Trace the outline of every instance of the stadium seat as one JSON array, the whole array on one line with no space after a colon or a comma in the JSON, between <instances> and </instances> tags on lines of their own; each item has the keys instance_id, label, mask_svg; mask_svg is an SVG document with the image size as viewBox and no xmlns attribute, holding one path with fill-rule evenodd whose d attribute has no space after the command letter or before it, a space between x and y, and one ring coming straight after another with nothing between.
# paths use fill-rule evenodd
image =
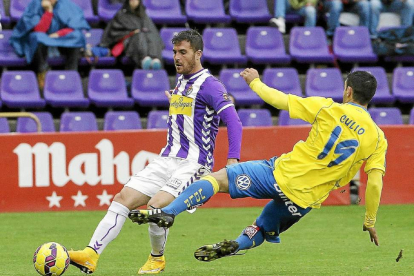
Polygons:
<instances>
[{"instance_id":1,"label":"stadium seat","mask_svg":"<svg viewBox=\"0 0 414 276\"><path fill-rule=\"evenodd\" d=\"M119 69L94 69L89 72L88 91L88 96L91 102L92 103L99 107L131 107L134 103L133 99L129 98L128 95L125 83L124 73Z\"/></svg>"},{"instance_id":2,"label":"stadium seat","mask_svg":"<svg viewBox=\"0 0 414 276\"><path fill-rule=\"evenodd\" d=\"M37 108L44 107L46 103L44 99L41 98L36 77L33 71L7 71L3 73L1 79L1 98L4 104L10 108Z\"/></svg>"},{"instance_id":3,"label":"stadium seat","mask_svg":"<svg viewBox=\"0 0 414 276\"><path fill-rule=\"evenodd\" d=\"M231 17L225 13L223 2L223 0L211 0L207 1L203 0L187 0L185 8L187 17L187 19L192 21L195 23L200 24L223 23L228 23L231 21Z\"/></svg>"},{"instance_id":4,"label":"stadium seat","mask_svg":"<svg viewBox=\"0 0 414 276\"><path fill-rule=\"evenodd\" d=\"M10 44L9 42L12 32L12 30L2 30L4 31L0 31L0 66L6 67L13 66L17 66L21 67L23 66L27 66L26 58L17 56L13 48Z\"/></svg>"},{"instance_id":5,"label":"stadium seat","mask_svg":"<svg viewBox=\"0 0 414 276\"><path fill-rule=\"evenodd\" d=\"M374 122L378 125L399 125L403 124L403 120L401 112L399 108L393 107L385 107L383 108L369 108L368 110Z\"/></svg>"},{"instance_id":6,"label":"stadium seat","mask_svg":"<svg viewBox=\"0 0 414 276\"><path fill-rule=\"evenodd\" d=\"M334 34L333 49L336 58L342 62L355 63L361 62L370 63L376 62L378 59L377 55L373 51L369 32L367 27L361 26L355 26L353 27L337 27Z\"/></svg>"},{"instance_id":7,"label":"stadium seat","mask_svg":"<svg viewBox=\"0 0 414 276\"><path fill-rule=\"evenodd\" d=\"M101 21L108 22L114 17L118 10L122 7L122 3L111 3L111 1L109 0L98 0L98 5L97 10L98 16Z\"/></svg>"},{"instance_id":8,"label":"stadium seat","mask_svg":"<svg viewBox=\"0 0 414 276\"><path fill-rule=\"evenodd\" d=\"M409 124L410 124L414 125L414 108L412 108L410 112L409 119Z\"/></svg>"},{"instance_id":9,"label":"stadium seat","mask_svg":"<svg viewBox=\"0 0 414 276\"><path fill-rule=\"evenodd\" d=\"M90 0L70 0L76 4L83 10L84 16L88 23L94 24L99 22L99 18L98 16L94 14L92 3L92 1Z\"/></svg>"},{"instance_id":10,"label":"stadium seat","mask_svg":"<svg viewBox=\"0 0 414 276\"><path fill-rule=\"evenodd\" d=\"M85 57L81 57L80 62L79 60L79 65L84 66L92 65L103 66L111 66L115 65L116 61L116 58L111 56L108 56L104 57L99 57L96 61L92 56L89 61ZM104 31L103 29L90 29L89 31L85 31L84 33L86 41L86 44L90 46L91 47L96 46L100 43L102 35Z\"/></svg>"},{"instance_id":11,"label":"stadium seat","mask_svg":"<svg viewBox=\"0 0 414 276\"><path fill-rule=\"evenodd\" d=\"M414 67L398 67L394 69L392 89L393 93L397 100L403 103L414 103Z\"/></svg>"},{"instance_id":12,"label":"stadium seat","mask_svg":"<svg viewBox=\"0 0 414 276\"><path fill-rule=\"evenodd\" d=\"M148 113L147 122L147 129L166 129L168 128L168 124L169 112L168 110L153 110Z\"/></svg>"},{"instance_id":13,"label":"stadium seat","mask_svg":"<svg viewBox=\"0 0 414 276\"><path fill-rule=\"evenodd\" d=\"M239 117L243 127L248 126L272 126L272 117L270 111L267 109L239 109L238 112Z\"/></svg>"},{"instance_id":14,"label":"stadium seat","mask_svg":"<svg viewBox=\"0 0 414 276\"><path fill-rule=\"evenodd\" d=\"M329 52L327 40L325 32L322 27L295 27L291 29L290 36L289 46L290 52L292 59L299 63L334 63L334 56Z\"/></svg>"},{"instance_id":15,"label":"stadium seat","mask_svg":"<svg viewBox=\"0 0 414 276\"><path fill-rule=\"evenodd\" d=\"M306 96L319 96L328 98L332 98L333 100L338 102L342 102L343 98L344 84L340 70L336 68L326 68L324 69L310 69L307 71L306 82L306 90L305 92Z\"/></svg>"},{"instance_id":16,"label":"stadium seat","mask_svg":"<svg viewBox=\"0 0 414 276\"><path fill-rule=\"evenodd\" d=\"M10 0L10 7L9 12L10 10L10 15L11 21L16 22L19 20L23 13L25 9L29 4L32 0Z\"/></svg>"},{"instance_id":17,"label":"stadium seat","mask_svg":"<svg viewBox=\"0 0 414 276\"><path fill-rule=\"evenodd\" d=\"M78 132L89 131L98 131L97 121L94 113L88 111L86 112L66 112L62 113L60 121L60 132L75 132L80 131Z\"/></svg>"},{"instance_id":18,"label":"stadium seat","mask_svg":"<svg viewBox=\"0 0 414 276\"><path fill-rule=\"evenodd\" d=\"M48 112L32 112L33 114L37 116L41 124L41 131L44 132L56 132L55 127L52 115ZM31 118L27 117L20 117L17 119L16 132L23 133L28 133L37 132L37 125L35 121Z\"/></svg>"},{"instance_id":19,"label":"stadium seat","mask_svg":"<svg viewBox=\"0 0 414 276\"><path fill-rule=\"evenodd\" d=\"M77 71L64 70L60 71L55 71L49 71L46 73L44 91L44 97L47 103L54 107L89 107L89 99L85 98L82 85L81 77Z\"/></svg>"},{"instance_id":20,"label":"stadium seat","mask_svg":"<svg viewBox=\"0 0 414 276\"><path fill-rule=\"evenodd\" d=\"M155 0L144 0L144 5L145 5L148 16L152 19L155 24L169 24L167 25L185 24L187 21L187 17L181 13L181 10L179 0L161 0L163 1Z\"/></svg>"},{"instance_id":21,"label":"stadium seat","mask_svg":"<svg viewBox=\"0 0 414 276\"><path fill-rule=\"evenodd\" d=\"M254 0L256 1L248 0L230 0L230 4L229 11L232 18L234 20L238 23L247 23L251 24L256 23L267 23L272 17L268 9L267 2L266 0Z\"/></svg>"},{"instance_id":22,"label":"stadium seat","mask_svg":"<svg viewBox=\"0 0 414 276\"><path fill-rule=\"evenodd\" d=\"M288 94L292 94L303 97L303 95L298 73L295 68L268 68L263 71L263 82L270 87L275 88Z\"/></svg>"},{"instance_id":23,"label":"stadium seat","mask_svg":"<svg viewBox=\"0 0 414 276\"><path fill-rule=\"evenodd\" d=\"M205 28L203 34L204 46L204 50L203 54L204 60L212 64L245 64L247 61L247 57L241 54L240 47L236 30L232 28Z\"/></svg>"},{"instance_id":24,"label":"stadium seat","mask_svg":"<svg viewBox=\"0 0 414 276\"><path fill-rule=\"evenodd\" d=\"M247 30L246 41L246 46L245 46L247 58L254 64L285 64L290 63L291 59L289 55L286 54L285 46L282 34L278 30L277 28L269 27L251 27Z\"/></svg>"},{"instance_id":25,"label":"stadium seat","mask_svg":"<svg viewBox=\"0 0 414 276\"><path fill-rule=\"evenodd\" d=\"M134 111L109 111L105 113L104 124L104 130L131 130L142 129L142 127L140 117L138 113Z\"/></svg>"},{"instance_id":26,"label":"stadium seat","mask_svg":"<svg viewBox=\"0 0 414 276\"><path fill-rule=\"evenodd\" d=\"M377 82L377 89L375 94L371 102L373 104L391 104L395 102L395 98L394 95L390 94L390 91L387 77L386 72L383 67L358 67L352 70L355 71L366 71L370 73L376 78Z\"/></svg>"},{"instance_id":27,"label":"stadium seat","mask_svg":"<svg viewBox=\"0 0 414 276\"><path fill-rule=\"evenodd\" d=\"M10 128L7 118L0 118L0 133L8 133L10 132Z\"/></svg>"},{"instance_id":28,"label":"stadium seat","mask_svg":"<svg viewBox=\"0 0 414 276\"><path fill-rule=\"evenodd\" d=\"M1 24L9 24L11 21L10 17L6 15L6 12L5 12L3 0L0 0L0 20Z\"/></svg>"},{"instance_id":29,"label":"stadium seat","mask_svg":"<svg viewBox=\"0 0 414 276\"><path fill-rule=\"evenodd\" d=\"M221 69L219 78L223 83L227 90L227 92L233 96L235 100L237 106L263 105L264 101L253 91L250 88L245 81L240 75L241 69Z\"/></svg>"},{"instance_id":30,"label":"stadium seat","mask_svg":"<svg viewBox=\"0 0 414 276\"><path fill-rule=\"evenodd\" d=\"M173 48L172 39L175 35L184 30L187 30L184 28L161 28L160 33L160 35L164 43L165 47L162 51L162 57L166 64L174 64L173 53Z\"/></svg>"},{"instance_id":31,"label":"stadium seat","mask_svg":"<svg viewBox=\"0 0 414 276\"><path fill-rule=\"evenodd\" d=\"M169 79L166 70L149 70L135 69L133 73L131 88L131 95L135 102L141 106L164 107L169 107L169 102L167 96L165 95L165 91L169 91L170 89Z\"/></svg>"},{"instance_id":32,"label":"stadium seat","mask_svg":"<svg viewBox=\"0 0 414 276\"><path fill-rule=\"evenodd\" d=\"M310 125L309 123L300 119L294 119L290 118L289 113L288 111L284 110L280 110L278 122L279 127L280 126L284 126L301 125Z\"/></svg>"}]
</instances>

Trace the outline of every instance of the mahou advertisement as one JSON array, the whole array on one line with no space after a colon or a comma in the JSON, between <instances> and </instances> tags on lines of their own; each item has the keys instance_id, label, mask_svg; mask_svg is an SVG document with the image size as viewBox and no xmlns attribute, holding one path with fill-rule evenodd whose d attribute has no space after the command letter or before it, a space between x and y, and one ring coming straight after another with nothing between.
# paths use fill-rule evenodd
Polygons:
<instances>
[{"instance_id":1,"label":"mahou advertisement","mask_svg":"<svg viewBox=\"0 0 414 276\"><path fill-rule=\"evenodd\" d=\"M2 156L0 160L1 167L0 212L76 210L106 210L115 194L119 192L132 174L142 170L160 151L166 142L166 130L141 130L140 131L36 134L10 134L0 135L0 140ZM390 127L383 128L389 143L387 158L387 171L384 180L382 203L414 203L414 190L410 184L414 183L413 174L406 174L402 177L401 171L413 171L410 165L414 144L414 127ZM306 139L310 127L268 127L266 128L244 128L243 135L241 161L265 159L290 151L297 141ZM263 206L268 200L241 199L231 200L228 195L217 195L207 203L205 207L222 207ZM215 171L225 166L228 146L226 128L221 128L217 137L215 153ZM339 191L333 191L324 204L328 205L349 204L349 190L347 186ZM361 173L363 188L366 177ZM363 202L363 189L360 197Z\"/></svg>"}]
</instances>

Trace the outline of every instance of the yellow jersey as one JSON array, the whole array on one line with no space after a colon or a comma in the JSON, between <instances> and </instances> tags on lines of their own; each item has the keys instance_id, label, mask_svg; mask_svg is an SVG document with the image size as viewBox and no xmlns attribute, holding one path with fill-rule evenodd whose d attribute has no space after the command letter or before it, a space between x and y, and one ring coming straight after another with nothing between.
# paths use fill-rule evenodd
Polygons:
<instances>
[{"instance_id":1,"label":"yellow jersey","mask_svg":"<svg viewBox=\"0 0 414 276\"><path fill-rule=\"evenodd\" d=\"M298 141L291 152L281 155L275 162L274 176L278 184L287 197L302 208L320 208L321 203L326 199L331 191L348 184L366 160L365 173L375 168L385 173L385 159L387 144L383 131L375 124L367 110L363 107L353 103L339 104L328 98L316 97L303 98L293 95L288 95L288 102L290 118L301 119L312 124L312 128L306 141Z\"/></svg>"}]
</instances>

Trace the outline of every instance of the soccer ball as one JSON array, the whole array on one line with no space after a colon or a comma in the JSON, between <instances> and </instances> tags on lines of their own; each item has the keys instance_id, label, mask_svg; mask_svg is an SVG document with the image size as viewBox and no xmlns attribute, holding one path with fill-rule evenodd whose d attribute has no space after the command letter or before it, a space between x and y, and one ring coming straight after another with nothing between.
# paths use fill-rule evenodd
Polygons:
<instances>
[{"instance_id":1,"label":"soccer ball","mask_svg":"<svg viewBox=\"0 0 414 276\"><path fill-rule=\"evenodd\" d=\"M36 271L40 274L44 276L59 276L63 274L66 270L70 264L70 260L69 255L66 248L58 243L54 242L48 242L38 247L34 254L33 261Z\"/></svg>"}]
</instances>

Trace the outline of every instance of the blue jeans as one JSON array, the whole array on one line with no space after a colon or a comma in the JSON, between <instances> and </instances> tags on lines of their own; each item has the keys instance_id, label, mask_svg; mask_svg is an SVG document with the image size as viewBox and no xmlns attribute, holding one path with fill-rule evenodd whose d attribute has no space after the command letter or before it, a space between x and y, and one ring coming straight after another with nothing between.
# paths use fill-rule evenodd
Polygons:
<instances>
[{"instance_id":1,"label":"blue jeans","mask_svg":"<svg viewBox=\"0 0 414 276\"><path fill-rule=\"evenodd\" d=\"M392 12L399 13L401 17L401 26L410 26L413 24L414 6L414 0L405 0L404 2L400 0L395 0L389 5L385 5L379 0L371 0L371 12L370 33L373 37L377 35L377 29L379 21L380 13L383 12Z\"/></svg>"},{"instance_id":2,"label":"blue jeans","mask_svg":"<svg viewBox=\"0 0 414 276\"><path fill-rule=\"evenodd\" d=\"M324 3L325 9L329 15L327 22L327 36L331 36L334 34L335 28L339 26L339 18L341 13L343 9L343 5L341 0L325 0ZM359 14L360 19L360 26L364 26L369 28L370 4L367 0L363 0L357 2L349 7L346 11Z\"/></svg>"},{"instance_id":3,"label":"blue jeans","mask_svg":"<svg viewBox=\"0 0 414 276\"><path fill-rule=\"evenodd\" d=\"M286 12L293 12L305 17L305 21L304 26L309 27L314 27L316 24L316 8L313 6L304 6L301 8L297 10L293 9L290 4L288 0L275 0L275 17L278 18L280 17L285 18Z\"/></svg>"}]
</instances>

